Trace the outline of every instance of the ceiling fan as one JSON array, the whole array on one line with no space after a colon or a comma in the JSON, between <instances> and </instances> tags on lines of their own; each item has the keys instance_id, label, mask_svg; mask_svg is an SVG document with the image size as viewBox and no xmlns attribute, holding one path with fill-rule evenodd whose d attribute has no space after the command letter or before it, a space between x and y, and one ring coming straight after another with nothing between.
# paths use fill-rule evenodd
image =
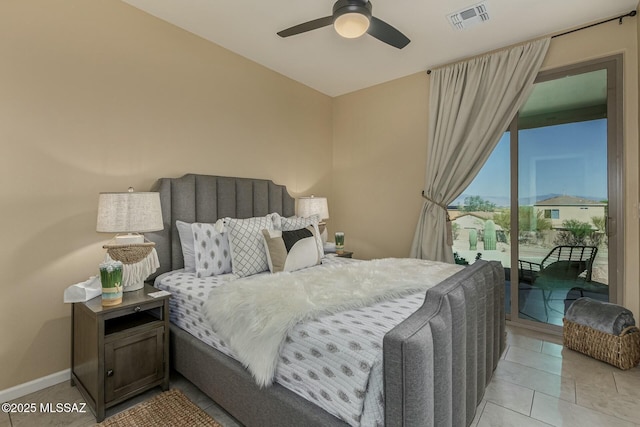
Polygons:
<instances>
[{"instance_id":1,"label":"ceiling fan","mask_svg":"<svg viewBox=\"0 0 640 427\"><path fill-rule=\"evenodd\" d=\"M332 24L339 35L346 38L357 38L367 33L381 41L399 49L405 47L410 41L405 35L392 26L372 15L372 5L370 1L366 0L338 0L333 6L333 14L328 16L303 23L281 31L277 33L280 37L287 37L324 27Z\"/></svg>"}]
</instances>

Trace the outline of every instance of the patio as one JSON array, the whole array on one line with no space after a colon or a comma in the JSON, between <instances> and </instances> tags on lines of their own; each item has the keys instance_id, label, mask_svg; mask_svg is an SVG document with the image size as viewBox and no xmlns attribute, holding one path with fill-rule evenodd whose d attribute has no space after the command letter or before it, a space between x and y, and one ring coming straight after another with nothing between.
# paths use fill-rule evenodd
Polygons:
<instances>
[{"instance_id":1,"label":"patio","mask_svg":"<svg viewBox=\"0 0 640 427\"><path fill-rule=\"evenodd\" d=\"M555 288L547 300L543 296L543 289L533 284L522 281L518 284L519 318L561 326L565 308L565 300L571 301L581 296L586 296L600 300L608 301L608 252L606 247L600 248L593 264L591 283L583 280L570 281ZM472 264L475 260L480 253L483 260L499 260L505 268L506 290L505 288L506 308L507 313L511 313L511 283L510 279L511 263L511 246L507 243L497 243L496 250L485 250L482 241L477 241L477 247L474 251L469 249L468 234L461 230L458 239L454 240L453 251ZM553 247L520 244L520 259L540 263ZM582 292L576 290L582 288Z\"/></svg>"}]
</instances>

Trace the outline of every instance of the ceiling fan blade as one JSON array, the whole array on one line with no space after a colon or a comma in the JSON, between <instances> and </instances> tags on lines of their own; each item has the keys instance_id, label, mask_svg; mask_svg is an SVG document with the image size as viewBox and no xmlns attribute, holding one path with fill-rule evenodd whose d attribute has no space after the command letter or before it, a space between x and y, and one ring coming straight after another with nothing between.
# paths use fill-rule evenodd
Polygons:
<instances>
[{"instance_id":1,"label":"ceiling fan blade","mask_svg":"<svg viewBox=\"0 0 640 427\"><path fill-rule=\"evenodd\" d=\"M287 37L298 34L306 32L327 26L333 24L333 15L325 17L306 22L289 28L281 31L277 33L280 37Z\"/></svg>"},{"instance_id":2,"label":"ceiling fan blade","mask_svg":"<svg viewBox=\"0 0 640 427\"><path fill-rule=\"evenodd\" d=\"M392 26L381 20L375 17L372 17L367 33L381 41L397 48L401 49L411 42L405 35Z\"/></svg>"}]
</instances>

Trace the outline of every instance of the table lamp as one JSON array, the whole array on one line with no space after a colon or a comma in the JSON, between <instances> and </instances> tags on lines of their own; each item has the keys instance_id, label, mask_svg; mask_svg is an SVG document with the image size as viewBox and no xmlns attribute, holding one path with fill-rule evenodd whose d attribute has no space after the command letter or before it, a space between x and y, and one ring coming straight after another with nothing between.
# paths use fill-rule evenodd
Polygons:
<instances>
[{"instance_id":1,"label":"table lamp","mask_svg":"<svg viewBox=\"0 0 640 427\"><path fill-rule=\"evenodd\" d=\"M318 215L320 219L318 226L321 234L322 242L326 243L327 239L326 220L329 219L329 213L327 199L324 197L316 197L312 195L308 197L302 197L298 199L298 216L303 217L308 217L314 215Z\"/></svg>"},{"instance_id":2,"label":"table lamp","mask_svg":"<svg viewBox=\"0 0 640 427\"><path fill-rule=\"evenodd\" d=\"M159 195L157 192L134 192L132 187L126 192L99 193L97 222L96 231L106 233L127 233L116 235L113 242L103 246L107 251L107 260L114 260L123 262L123 284L125 292L141 289L144 285L144 280L159 267L159 263L153 242L146 242L142 233L161 230L164 228Z\"/></svg>"}]
</instances>

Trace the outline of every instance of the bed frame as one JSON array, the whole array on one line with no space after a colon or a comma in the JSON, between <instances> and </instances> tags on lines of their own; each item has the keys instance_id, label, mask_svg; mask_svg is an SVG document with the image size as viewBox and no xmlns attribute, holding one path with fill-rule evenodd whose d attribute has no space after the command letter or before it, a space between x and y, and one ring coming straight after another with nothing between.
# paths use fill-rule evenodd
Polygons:
<instances>
[{"instance_id":1,"label":"bed frame","mask_svg":"<svg viewBox=\"0 0 640 427\"><path fill-rule=\"evenodd\" d=\"M385 393L385 426L469 426L505 346L504 275L501 263L478 261L428 291L423 306L384 336L383 349ZM171 325L171 363L173 367L242 423L248 426L346 426L344 422L278 384L262 389L257 386L248 371L238 362L203 343L185 331ZM175 221L196 222L213 222L222 217L246 218L276 212L284 216L294 216L295 202L284 187L267 180L189 174L179 178L161 178L151 189L160 193L165 230L145 235L155 243L161 267L152 278L164 272L183 268L183 257Z\"/></svg>"}]
</instances>

